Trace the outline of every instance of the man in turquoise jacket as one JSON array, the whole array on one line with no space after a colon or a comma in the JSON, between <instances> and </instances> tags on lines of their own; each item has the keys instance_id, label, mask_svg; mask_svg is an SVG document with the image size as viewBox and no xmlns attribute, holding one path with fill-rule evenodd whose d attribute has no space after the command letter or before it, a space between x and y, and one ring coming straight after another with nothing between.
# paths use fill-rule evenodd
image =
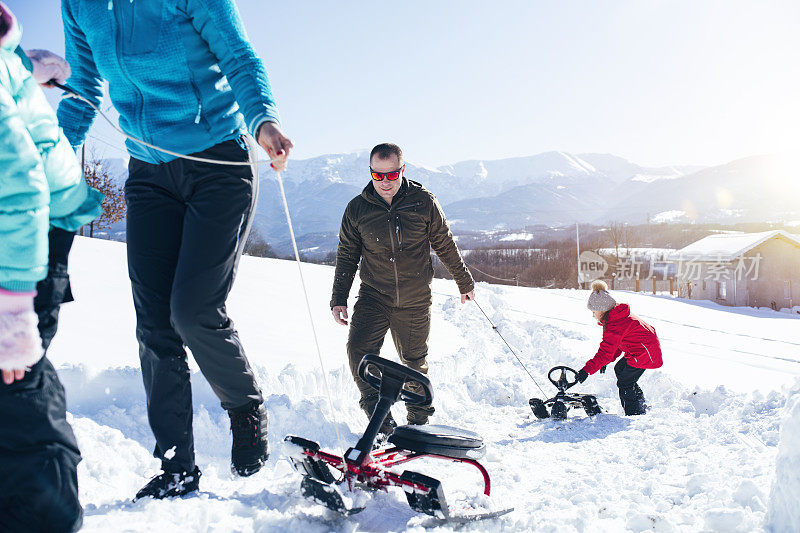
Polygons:
<instances>
[{"instance_id":1,"label":"man in turquoise jacket","mask_svg":"<svg viewBox=\"0 0 800 533\"><path fill-rule=\"evenodd\" d=\"M67 258L76 229L100 215L102 195L86 185L80 166L37 82L48 81L35 76L58 77L60 69L49 70L38 63L34 66L20 48L21 30L10 11L0 2L0 369L2 373L0 390L0 531L75 531L81 526L82 512L78 497L76 469L80 455L74 435L66 419L64 390L52 365L44 355L55 333L60 303L72 300L67 271Z\"/></svg>"},{"instance_id":2,"label":"man in turquoise jacket","mask_svg":"<svg viewBox=\"0 0 800 533\"><path fill-rule=\"evenodd\" d=\"M163 472L152 479L135 497L173 497L197 490L200 472L196 465L192 429L192 400L185 346L189 347L203 374L229 414L233 436L231 469L243 477L257 472L268 457L267 416L261 393L225 306L240 255L248 235L257 193L257 175L250 165L219 165L181 159L129 139L126 144L131 157L126 185L128 265L137 317L137 336L150 425L156 440L154 455L161 460ZM292 142L280 132L278 115L265 68L250 45L233 0L62 0L67 59L73 69L67 85L99 106L103 80L107 80L110 97L120 116L120 126L128 135L170 151L234 163L254 162L256 154L246 146L244 136L248 132L268 153L276 170L283 170ZM68 98L59 105L58 117L72 146L79 147L96 115L85 102Z\"/></svg>"}]
</instances>

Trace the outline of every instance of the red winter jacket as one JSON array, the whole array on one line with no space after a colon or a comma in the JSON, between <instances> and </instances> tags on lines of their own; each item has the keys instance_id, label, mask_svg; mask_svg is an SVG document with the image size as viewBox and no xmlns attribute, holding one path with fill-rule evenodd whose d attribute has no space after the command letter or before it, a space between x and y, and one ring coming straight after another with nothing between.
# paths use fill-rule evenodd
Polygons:
<instances>
[{"instance_id":1,"label":"red winter jacket","mask_svg":"<svg viewBox=\"0 0 800 533\"><path fill-rule=\"evenodd\" d=\"M604 326L603 336L599 349L594 357L587 362L583 368L590 375L595 373L602 367L612 362L624 351L629 366L644 369L652 369L661 367L663 363L659 340L653 327L631 313L629 304L619 304L609 311L607 320Z\"/></svg>"}]
</instances>

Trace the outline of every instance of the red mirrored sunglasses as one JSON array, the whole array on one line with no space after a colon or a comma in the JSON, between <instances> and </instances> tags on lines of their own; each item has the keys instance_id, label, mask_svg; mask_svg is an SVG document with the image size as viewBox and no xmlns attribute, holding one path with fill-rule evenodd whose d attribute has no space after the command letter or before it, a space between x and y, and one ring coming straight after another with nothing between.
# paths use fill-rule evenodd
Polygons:
<instances>
[{"instance_id":1,"label":"red mirrored sunglasses","mask_svg":"<svg viewBox=\"0 0 800 533\"><path fill-rule=\"evenodd\" d=\"M404 169L405 165L394 171L386 172L378 172L374 170L370 167L371 175L373 180L378 181L382 181L384 178L390 181L398 180L401 175Z\"/></svg>"}]
</instances>

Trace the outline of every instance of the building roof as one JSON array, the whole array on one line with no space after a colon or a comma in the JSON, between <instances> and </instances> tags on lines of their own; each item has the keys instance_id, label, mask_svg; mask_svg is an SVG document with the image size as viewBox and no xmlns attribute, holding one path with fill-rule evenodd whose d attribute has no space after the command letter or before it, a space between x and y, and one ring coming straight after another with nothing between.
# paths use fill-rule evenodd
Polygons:
<instances>
[{"instance_id":1,"label":"building roof","mask_svg":"<svg viewBox=\"0 0 800 533\"><path fill-rule=\"evenodd\" d=\"M772 238L780 236L800 247L800 235L792 234L782 230L773 230L764 232L751 233L718 234L705 237L677 251L670 256L670 260L693 260L697 261L722 262L732 261Z\"/></svg>"}]
</instances>

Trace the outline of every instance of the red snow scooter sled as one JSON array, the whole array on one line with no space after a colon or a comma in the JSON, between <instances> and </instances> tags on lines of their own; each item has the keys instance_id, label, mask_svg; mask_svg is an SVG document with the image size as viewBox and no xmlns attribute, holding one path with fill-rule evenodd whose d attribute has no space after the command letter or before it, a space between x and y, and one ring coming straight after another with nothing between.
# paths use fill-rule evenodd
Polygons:
<instances>
[{"instance_id":1,"label":"red snow scooter sled","mask_svg":"<svg viewBox=\"0 0 800 533\"><path fill-rule=\"evenodd\" d=\"M548 379L559 391L556 396L544 401L537 398L530 399L529 403L534 415L539 419L549 418L560 419L566 419L569 407L580 407L584 409L588 416L593 416L602 412L595 395L569 393L565 391L578 383L577 378L578 371L566 366L554 366L548 373ZM560 370L560 374L557 379L553 378L554 373ZM567 372L572 373L572 381L567 379Z\"/></svg>"},{"instance_id":2,"label":"red snow scooter sled","mask_svg":"<svg viewBox=\"0 0 800 533\"><path fill-rule=\"evenodd\" d=\"M365 510L362 490L386 490L390 487L403 488L409 504L415 511L450 521L468 521L496 517L514 510L510 509L495 512L458 516L452 515L446 501L441 483L434 478L412 471L394 472L391 468L421 458L437 458L471 465L479 470L483 478L485 496L490 494L490 478L488 472L477 460L485 455L485 445L481 437L473 432L440 425L413 426L409 425L396 427L388 439L389 445L372 450L378 431L389 412L391 406L399 400L416 405L430 405L433 397L430 381L425 375L403 365L368 353L359 364L358 375L379 392L379 400L363 436L342 457L322 451L318 443L296 436L287 436L284 441L296 447L290 458L295 469L303 475L301 490L304 496L346 516ZM409 390L412 383L419 392Z\"/></svg>"}]
</instances>

